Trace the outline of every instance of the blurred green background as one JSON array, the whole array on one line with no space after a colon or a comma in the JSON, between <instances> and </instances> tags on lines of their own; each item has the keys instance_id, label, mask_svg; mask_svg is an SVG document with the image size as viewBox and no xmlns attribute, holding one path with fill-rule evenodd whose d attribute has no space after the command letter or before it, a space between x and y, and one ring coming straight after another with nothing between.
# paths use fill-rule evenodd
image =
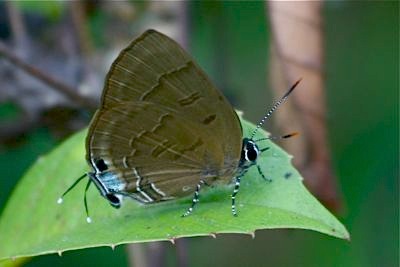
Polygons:
<instances>
[{"instance_id":1,"label":"blurred green background","mask_svg":"<svg viewBox=\"0 0 400 267\"><path fill-rule=\"evenodd\" d=\"M345 208L343 213L338 215L351 234L352 241L348 242L309 231L289 230L257 231L255 240L248 236L234 235L220 235L216 238L192 238L186 240L190 266L399 266L399 33L399 2L355 2L333 1L324 3L323 13L326 51L327 116L334 168L339 179ZM268 86L267 67L270 35L263 2L197 2L187 4L190 36L189 47L192 55L230 99L238 109L245 111L246 117L255 122L259 120L265 109L271 102ZM47 125L39 125L18 139L0 143L0 189L0 213L4 207L12 189L24 172L37 157L45 153L61 141L55 137ZM118 246L114 252L108 247L67 252L61 257L54 255L35 257L25 266L127 266L128 261L124 246ZM61 19L65 5L58 3L35 8L24 6L24 13L34 13L56 23ZM108 37L102 37L101 26L112 22L107 15L95 10L89 18L90 28L97 45L103 46ZM0 106L0 119L5 122L18 117L18 108L4 101ZM176 266L176 253L174 245L168 244L166 266ZM147 8L144 3L136 3L139 11ZM3 37L7 35L7 28L0 29ZM4 20L0 27L6 27Z\"/></svg>"}]
</instances>

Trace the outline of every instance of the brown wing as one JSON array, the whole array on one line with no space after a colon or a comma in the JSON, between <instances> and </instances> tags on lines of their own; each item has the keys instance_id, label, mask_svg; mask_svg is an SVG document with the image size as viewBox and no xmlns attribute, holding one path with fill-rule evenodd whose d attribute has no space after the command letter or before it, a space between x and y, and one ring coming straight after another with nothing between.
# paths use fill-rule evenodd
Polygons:
<instances>
[{"instance_id":1,"label":"brown wing","mask_svg":"<svg viewBox=\"0 0 400 267\"><path fill-rule=\"evenodd\" d=\"M233 154L236 147L226 143L222 140L215 138L213 123L219 125L227 119L217 115L211 123L200 123L194 118L188 117L171 109L148 102L137 102L121 103L113 108L97 112L91 127L91 133L88 140L89 158L102 158L108 167L108 171L115 173L126 185L124 191L134 193L143 190L150 195L153 201L186 195L194 190L197 183L202 179L211 184L217 181L230 181L237 167L240 154L240 145L238 155Z\"/></svg>"},{"instance_id":2,"label":"brown wing","mask_svg":"<svg viewBox=\"0 0 400 267\"><path fill-rule=\"evenodd\" d=\"M215 137L235 148L233 153L237 155L240 149L242 136L241 126L238 118L232 107L221 92L211 83L207 76L188 54L172 39L154 30L148 30L135 40L125 49L119 55L112 65L106 77L102 100L101 109L109 109L122 102L139 101L147 101L171 108L178 112L203 123L211 122L216 115L226 118L223 122L217 125L213 124Z\"/></svg>"},{"instance_id":3,"label":"brown wing","mask_svg":"<svg viewBox=\"0 0 400 267\"><path fill-rule=\"evenodd\" d=\"M224 170L236 168L240 155L242 135L241 127L238 117L226 99L212 84L207 77L191 58L176 42L164 35L153 30L149 30L131 43L127 48L123 50L113 64L106 78L101 107L94 117L89 130L87 141L87 159L103 156L114 163L114 168L124 168L123 178L130 182L126 190L135 191L136 172L140 166L140 177L147 175L154 182L169 184L173 181L185 184L187 181L180 180L180 177L192 177L194 184L216 170L223 179L231 175L231 170L224 175ZM158 169L157 175L152 172L154 168ZM164 117L160 116L165 113L169 113Z\"/></svg>"}]
</instances>

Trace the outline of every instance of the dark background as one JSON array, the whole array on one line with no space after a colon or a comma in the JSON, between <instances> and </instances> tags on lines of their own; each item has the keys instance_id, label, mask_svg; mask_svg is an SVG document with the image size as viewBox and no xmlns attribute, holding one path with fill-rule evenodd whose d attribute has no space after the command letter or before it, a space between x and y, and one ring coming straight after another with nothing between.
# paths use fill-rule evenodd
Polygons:
<instances>
[{"instance_id":1,"label":"dark background","mask_svg":"<svg viewBox=\"0 0 400 267\"><path fill-rule=\"evenodd\" d=\"M351 234L351 242L337 239L314 232L298 230L281 230L257 231L254 241L249 236L233 235L220 235L216 238L189 238L187 242L190 266L398 266L399 262L399 43L399 6L397 2L332 2L324 3L323 18L325 27L327 118L334 168L338 177L345 207L338 216ZM263 2L241 3L224 2L216 4L188 4L189 49L198 62L231 100L238 109L245 111L246 117L254 122L258 121L271 102L267 73L268 51L270 36ZM10 140L3 140L0 144L0 211L2 210L17 181L34 160L62 141L46 123L40 123L22 135ZM89 249L67 252L61 257L54 255L36 257L25 264L29 266L110 266L126 266L128 262L124 246L118 246L114 252L109 248ZM29 18L42 18L49 24L58 24L65 7L61 4L43 4L40 8L24 7L24 14ZM109 16L94 8L89 18L90 27L96 46L104 47L108 37L101 30L103 25L114 23ZM12 102L5 100L0 103L0 120L6 122L17 119L20 111ZM176 252L173 244L168 244L166 266L174 266L176 262ZM0 33L5 40L9 31L7 23L3 18L0 22ZM79 114L88 123L90 116L84 112ZM127 36L126 42L137 34L132 26L132 36ZM138 4L138 12L147 7L142 4ZM0 4L0 10L4 13L4 5Z\"/></svg>"}]
</instances>

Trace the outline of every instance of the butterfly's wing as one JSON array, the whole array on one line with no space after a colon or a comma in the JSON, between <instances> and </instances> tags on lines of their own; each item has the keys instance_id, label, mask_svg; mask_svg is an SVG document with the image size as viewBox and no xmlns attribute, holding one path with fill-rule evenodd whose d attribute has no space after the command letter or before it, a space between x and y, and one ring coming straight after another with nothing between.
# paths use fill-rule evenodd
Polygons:
<instances>
[{"instance_id":1,"label":"butterfly's wing","mask_svg":"<svg viewBox=\"0 0 400 267\"><path fill-rule=\"evenodd\" d=\"M240 122L235 112L224 96L216 89L204 73L193 60L176 42L164 35L153 30L149 30L133 41L127 48L123 50L114 62L106 78L101 107L92 120L87 139L87 159L89 163L95 158L106 157L109 162L119 160L123 162L113 164L117 174L127 181L126 191L132 192L140 190L136 185L139 178L135 172L141 167L140 176L152 177L152 184L165 183L165 190L171 190L170 195L180 196L175 187L169 187L173 180L178 185L193 185L208 176L212 177L216 171L222 180L230 179L236 169L240 156L242 141L242 132ZM163 112L169 112L168 116L160 117ZM150 134L151 130L155 130L157 134ZM165 149L166 145L176 149ZM141 151L139 155L135 151Z\"/></svg>"},{"instance_id":2,"label":"butterfly's wing","mask_svg":"<svg viewBox=\"0 0 400 267\"><path fill-rule=\"evenodd\" d=\"M122 102L139 101L153 102L163 106L171 108L193 119L205 124L213 122L210 127L214 128L214 137L234 147L232 152L236 157L240 152L242 133L241 126L238 118L232 107L221 92L215 88L207 76L189 55L172 39L154 30L148 30L139 37L132 41L130 45L122 51L112 65L105 79L105 86L103 91L101 109L109 109ZM213 121L216 116L222 116L224 120Z\"/></svg>"},{"instance_id":3,"label":"butterfly's wing","mask_svg":"<svg viewBox=\"0 0 400 267\"><path fill-rule=\"evenodd\" d=\"M92 124L88 145L90 158L103 160L107 166L107 171L113 173L124 185L123 191L132 194L143 202L159 201L186 195L194 190L201 178L208 184L212 184L217 181L229 182L237 168L239 159L238 155L232 156L236 147L216 138L213 134L214 127L210 127L213 123L222 124L226 119L219 115L210 124L204 124L173 109L144 101L132 101L121 103L110 109L98 111Z\"/></svg>"}]
</instances>

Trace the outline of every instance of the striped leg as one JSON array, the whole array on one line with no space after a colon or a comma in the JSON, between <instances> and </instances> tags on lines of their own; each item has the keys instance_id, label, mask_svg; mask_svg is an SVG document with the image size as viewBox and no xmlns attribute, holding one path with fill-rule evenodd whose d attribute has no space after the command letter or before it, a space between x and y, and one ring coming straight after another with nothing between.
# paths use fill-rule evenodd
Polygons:
<instances>
[{"instance_id":1,"label":"striped leg","mask_svg":"<svg viewBox=\"0 0 400 267\"><path fill-rule=\"evenodd\" d=\"M197 184L193 199L192 198L192 203L190 208L181 216L184 217L185 217L191 214L193 210L195 205L199 202L199 192L203 184L207 184L204 182L206 181L200 180L201 181Z\"/></svg>"},{"instance_id":2,"label":"striped leg","mask_svg":"<svg viewBox=\"0 0 400 267\"><path fill-rule=\"evenodd\" d=\"M257 168L259 173L265 181L270 182L272 182L272 179L271 178L267 178L262 171L260 165L257 165Z\"/></svg>"},{"instance_id":3,"label":"striped leg","mask_svg":"<svg viewBox=\"0 0 400 267\"><path fill-rule=\"evenodd\" d=\"M235 185L234 190L231 197L232 201L232 212L233 216L237 216L236 208L235 203L235 198L239 190L240 184L240 182L242 175L238 176L237 176L235 180Z\"/></svg>"}]
</instances>

